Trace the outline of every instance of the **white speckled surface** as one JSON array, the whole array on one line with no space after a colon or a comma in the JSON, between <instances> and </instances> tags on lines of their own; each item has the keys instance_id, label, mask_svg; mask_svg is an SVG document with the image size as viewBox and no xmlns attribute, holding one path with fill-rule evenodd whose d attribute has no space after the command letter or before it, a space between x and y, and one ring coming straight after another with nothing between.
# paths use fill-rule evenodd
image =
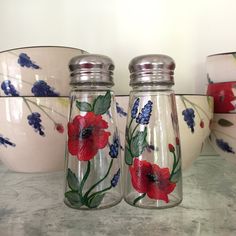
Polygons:
<instances>
[{"instance_id":1,"label":"white speckled surface","mask_svg":"<svg viewBox=\"0 0 236 236\"><path fill-rule=\"evenodd\" d=\"M87 235L98 236L108 235L113 236L127 235L134 236L152 236L203 235L220 235L225 236L236 235L236 167L217 156L203 156L196 160L194 164L189 170L184 172L184 199L181 205L177 207L163 210L147 210L132 207L123 202L112 208L103 210L91 211L82 211L71 209L65 206L62 201L63 195L62 191L63 187L63 173L59 172L46 174L26 174L10 172L2 165L0 165L0 236L7 236L83 236Z\"/></svg>"}]
</instances>

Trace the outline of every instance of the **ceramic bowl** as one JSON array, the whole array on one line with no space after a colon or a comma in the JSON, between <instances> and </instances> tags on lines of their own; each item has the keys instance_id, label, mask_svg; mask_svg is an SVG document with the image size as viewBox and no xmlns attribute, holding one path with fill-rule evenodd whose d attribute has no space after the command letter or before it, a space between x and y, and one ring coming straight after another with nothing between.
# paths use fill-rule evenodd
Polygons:
<instances>
[{"instance_id":1,"label":"ceramic bowl","mask_svg":"<svg viewBox=\"0 0 236 236\"><path fill-rule=\"evenodd\" d=\"M213 115L213 98L208 96L202 95L176 95L176 101L178 116L180 135L181 146L182 154L182 164L183 170L190 166L195 159L200 155L204 141L209 136L210 132L209 125ZM117 106L117 113L118 127L120 132L121 140L121 144L124 148L125 136L125 132L126 120L128 108L128 96L116 96ZM193 127L189 127L187 123L184 119L183 111L187 109L192 109L194 116L194 123ZM124 155L123 151L121 155Z\"/></svg>"},{"instance_id":2,"label":"ceramic bowl","mask_svg":"<svg viewBox=\"0 0 236 236\"><path fill-rule=\"evenodd\" d=\"M11 170L19 172L44 172L62 170L64 165L64 159L66 136L66 130L69 99L60 97L1 97L0 98L0 160Z\"/></svg>"},{"instance_id":3,"label":"ceramic bowl","mask_svg":"<svg viewBox=\"0 0 236 236\"><path fill-rule=\"evenodd\" d=\"M207 95L212 96L213 96L214 100L214 112L217 113L228 113L228 112L232 113L236 113L236 81L230 81L232 82L212 83L208 84L207 93Z\"/></svg>"},{"instance_id":4,"label":"ceramic bowl","mask_svg":"<svg viewBox=\"0 0 236 236\"><path fill-rule=\"evenodd\" d=\"M220 114L214 114L213 120L211 124L211 129L210 140L216 152L221 156L227 160L231 162L236 164L236 114L222 113Z\"/></svg>"},{"instance_id":5,"label":"ceramic bowl","mask_svg":"<svg viewBox=\"0 0 236 236\"><path fill-rule=\"evenodd\" d=\"M86 53L85 51L76 48L53 46L42 46L40 47L28 47L9 50L0 52L0 96L67 96L70 90L68 81L69 77L69 71L68 64L71 58L78 55Z\"/></svg>"},{"instance_id":6,"label":"ceramic bowl","mask_svg":"<svg viewBox=\"0 0 236 236\"><path fill-rule=\"evenodd\" d=\"M206 60L206 66L208 82L212 82L215 83L220 82L235 81L236 79L236 52L227 52L225 53L216 54L212 55L209 55Z\"/></svg>"}]
</instances>

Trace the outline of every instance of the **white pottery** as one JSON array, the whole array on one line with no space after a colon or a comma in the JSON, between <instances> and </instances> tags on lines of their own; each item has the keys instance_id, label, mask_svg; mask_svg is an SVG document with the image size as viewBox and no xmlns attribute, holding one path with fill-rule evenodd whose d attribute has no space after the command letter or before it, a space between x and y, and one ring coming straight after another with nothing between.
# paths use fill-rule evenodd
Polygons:
<instances>
[{"instance_id":1,"label":"white pottery","mask_svg":"<svg viewBox=\"0 0 236 236\"><path fill-rule=\"evenodd\" d=\"M236 114L232 114L226 113L216 114L215 112L211 126L211 131L210 140L215 150L220 156L233 163L236 164Z\"/></svg>"},{"instance_id":2,"label":"white pottery","mask_svg":"<svg viewBox=\"0 0 236 236\"><path fill-rule=\"evenodd\" d=\"M212 55L209 55L206 60L206 66L208 82L214 82L212 83L222 82L235 81L236 77L236 52L227 52L225 53L216 54Z\"/></svg>"},{"instance_id":3,"label":"white pottery","mask_svg":"<svg viewBox=\"0 0 236 236\"><path fill-rule=\"evenodd\" d=\"M52 98L20 97L0 97L0 158L3 163L11 170L19 172L44 172L62 170L64 165L64 160L67 126L67 117L69 105L69 99L65 98L51 97ZM36 112L40 114L41 124L42 125L41 129L45 135L40 135L38 131L33 126L29 124L28 116L32 112Z\"/></svg>"},{"instance_id":4,"label":"white pottery","mask_svg":"<svg viewBox=\"0 0 236 236\"><path fill-rule=\"evenodd\" d=\"M72 57L86 53L86 52L80 49L67 47L51 46L40 46L36 47L28 47L8 50L6 51L0 52L0 96L6 96L12 94L6 94L1 84L5 81L10 81L11 84L17 92L19 96L38 96L31 91L36 82L40 81L44 81L58 96L67 96L70 90L69 85L69 69L68 65L70 60Z\"/></svg>"}]
</instances>

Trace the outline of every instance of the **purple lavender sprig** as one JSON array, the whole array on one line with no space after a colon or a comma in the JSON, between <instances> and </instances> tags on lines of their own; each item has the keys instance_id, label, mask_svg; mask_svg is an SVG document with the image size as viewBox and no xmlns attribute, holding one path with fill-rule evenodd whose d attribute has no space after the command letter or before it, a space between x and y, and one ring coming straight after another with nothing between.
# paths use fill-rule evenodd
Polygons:
<instances>
[{"instance_id":1,"label":"purple lavender sprig","mask_svg":"<svg viewBox=\"0 0 236 236\"><path fill-rule=\"evenodd\" d=\"M59 93L55 92L53 88L48 85L45 81L41 80L37 81L36 81L33 86L31 90L34 95L37 96L41 97L44 96L55 97L59 96Z\"/></svg>"},{"instance_id":2,"label":"purple lavender sprig","mask_svg":"<svg viewBox=\"0 0 236 236\"><path fill-rule=\"evenodd\" d=\"M37 131L41 136L45 136L45 134L43 130L43 127L41 123L41 117L40 119L41 115L37 112L33 112L33 113L27 116L28 121L29 125L33 127L36 133Z\"/></svg>"},{"instance_id":3,"label":"purple lavender sprig","mask_svg":"<svg viewBox=\"0 0 236 236\"><path fill-rule=\"evenodd\" d=\"M15 89L14 85L12 84L10 80L4 80L1 84L1 89L4 91L5 95L15 96L19 96L19 92Z\"/></svg>"},{"instance_id":4,"label":"purple lavender sprig","mask_svg":"<svg viewBox=\"0 0 236 236\"><path fill-rule=\"evenodd\" d=\"M118 183L120 176L120 169L118 169L117 173L114 175L111 181L111 185L112 187L116 187L116 186Z\"/></svg>"},{"instance_id":5,"label":"purple lavender sprig","mask_svg":"<svg viewBox=\"0 0 236 236\"><path fill-rule=\"evenodd\" d=\"M136 121L138 124L147 125L149 122L152 110L152 108L153 102L149 100L142 109L140 113L139 111L138 117L137 115Z\"/></svg>"},{"instance_id":6,"label":"purple lavender sprig","mask_svg":"<svg viewBox=\"0 0 236 236\"><path fill-rule=\"evenodd\" d=\"M24 67L36 69L41 69L38 65L34 63L26 53L20 53L18 60L18 64L22 67Z\"/></svg>"}]
</instances>

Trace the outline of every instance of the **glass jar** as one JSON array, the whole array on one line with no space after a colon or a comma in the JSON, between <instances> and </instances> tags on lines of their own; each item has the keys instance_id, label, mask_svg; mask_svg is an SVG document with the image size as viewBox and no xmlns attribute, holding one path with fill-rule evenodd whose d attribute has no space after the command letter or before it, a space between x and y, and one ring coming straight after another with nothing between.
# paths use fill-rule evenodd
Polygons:
<instances>
[{"instance_id":1,"label":"glass jar","mask_svg":"<svg viewBox=\"0 0 236 236\"><path fill-rule=\"evenodd\" d=\"M120 202L122 198L121 184L120 182L121 176L120 145L118 132L116 124L114 92L110 89L113 85L113 76L114 64L110 58L100 55L90 54L88 55L82 55L71 59L69 66L71 73L71 83L72 88L70 96L70 110L68 128L65 177L65 187L64 200L65 204L73 208L80 209L94 209L110 207Z\"/></svg>"},{"instance_id":2,"label":"glass jar","mask_svg":"<svg viewBox=\"0 0 236 236\"><path fill-rule=\"evenodd\" d=\"M133 89L130 93L129 100L129 107L126 130L125 163L124 178L126 182L124 195L125 201L131 205L144 208L165 208L178 205L182 200L182 182L181 159L181 151L179 137L179 132L174 90L170 89L174 83L174 72L175 64L172 58L165 55L145 55L134 58L130 63L129 68L131 74L130 83Z\"/></svg>"}]
</instances>

